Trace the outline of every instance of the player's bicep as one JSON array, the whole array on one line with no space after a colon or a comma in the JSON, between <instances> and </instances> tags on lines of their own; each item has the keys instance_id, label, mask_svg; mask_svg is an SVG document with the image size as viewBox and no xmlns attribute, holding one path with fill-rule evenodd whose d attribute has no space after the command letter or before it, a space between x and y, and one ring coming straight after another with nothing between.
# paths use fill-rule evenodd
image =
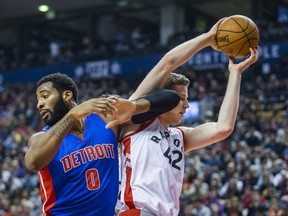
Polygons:
<instances>
[{"instance_id":1,"label":"player's bicep","mask_svg":"<svg viewBox=\"0 0 288 216\"><path fill-rule=\"evenodd\" d=\"M185 152L191 151L192 150L201 148L221 140L222 138L217 129L217 124L214 122L210 122L201 125L194 128L184 128L183 131L185 131L185 147L184 145Z\"/></svg>"},{"instance_id":2,"label":"player's bicep","mask_svg":"<svg viewBox=\"0 0 288 216\"><path fill-rule=\"evenodd\" d=\"M37 140L39 141L44 136L46 132L45 131L41 131L41 132L36 133L31 136L28 141L28 146L30 149L32 145L37 142Z\"/></svg>"}]
</instances>

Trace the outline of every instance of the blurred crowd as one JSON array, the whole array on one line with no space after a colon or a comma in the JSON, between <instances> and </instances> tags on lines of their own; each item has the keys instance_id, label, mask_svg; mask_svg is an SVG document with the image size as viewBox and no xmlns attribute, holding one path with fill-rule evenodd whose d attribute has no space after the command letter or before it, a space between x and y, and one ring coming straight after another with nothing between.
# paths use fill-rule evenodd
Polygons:
<instances>
[{"instance_id":1,"label":"blurred crowd","mask_svg":"<svg viewBox=\"0 0 288 216\"><path fill-rule=\"evenodd\" d=\"M167 51L171 48L185 41L209 30L211 26L209 22L201 21L203 22L195 22L194 26L180 32L176 32L170 36L165 44L160 43L159 29L145 26L138 24L133 24L126 28L118 24L110 34L110 38L97 35L90 35L86 34L78 36L73 35L61 36L52 32L47 33L43 28L32 27L27 30L25 37L26 41L22 41L22 46L7 46L4 44L0 44L0 70L7 70L24 69L33 67L56 66L72 63L91 60L149 54L153 54ZM288 36L288 23L282 23L265 20L255 20L260 32L261 38L261 43L286 40Z\"/></svg>"},{"instance_id":2,"label":"blurred crowd","mask_svg":"<svg viewBox=\"0 0 288 216\"><path fill-rule=\"evenodd\" d=\"M209 147L194 151L186 156L186 168L183 191L181 198L182 210L181 215L190 216L204 215L209 216L236 216L240 215L255 216L260 216L288 215L288 122L287 118L288 96L287 86L288 82L287 66L288 57L284 56L279 64L266 74L261 68L261 63L245 74L242 84L242 93L237 121L234 133L225 140ZM194 76L191 91L197 91L195 95L200 102L200 122L214 120L217 115L214 109L219 110L218 101L222 99L224 86L221 90L223 73L206 73L202 80L200 75ZM196 126L199 122L191 122Z\"/></svg>"},{"instance_id":3,"label":"blurred crowd","mask_svg":"<svg viewBox=\"0 0 288 216\"><path fill-rule=\"evenodd\" d=\"M234 216L243 215L283 216L288 214L288 123L287 119L288 95L288 56L283 56L279 64L273 67L269 73L262 71L261 63L254 66L243 75L239 113L234 133L228 138L223 141L206 148L194 151L186 155L186 162L183 192L181 196L181 209L180 216ZM24 155L27 150L27 141L30 135L37 131L41 130L44 125L36 108L35 83L24 83L16 85L4 84L0 94L0 216L36 216L41 215L41 205L37 174L25 168ZM175 72L184 74L192 81L189 90L190 100L198 100L200 109L199 118L182 123L195 126L200 123L211 121L217 118L218 110L224 95L227 71L223 70L209 71L199 71L182 67ZM79 98L80 102L92 97L97 97L104 93L114 93L126 98L134 91L140 80L135 81L134 86L123 79L112 77L101 79L94 79L88 76L84 76L76 80L80 93Z\"/></svg>"},{"instance_id":4,"label":"blurred crowd","mask_svg":"<svg viewBox=\"0 0 288 216\"><path fill-rule=\"evenodd\" d=\"M260 62L244 73L241 88L241 98L237 121L234 133L223 141L206 148L193 151L186 155L185 177L181 199L181 209L180 216L281 216L288 215L288 92L288 56L283 56L278 63L266 71L264 63ZM16 85L4 84L0 90L0 216L41 216L41 203L40 199L37 173L26 169L24 162L24 155L27 150L27 142L29 137L44 126L42 119L36 109L35 83L24 83ZM94 40L84 35L81 41L77 41L48 37L35 29L31 29L27 50L20 50L16 47L0 47L0 70L5 70L29 68L39 66L52 66L98 58L104 58L120 55L133 55L164 51L185 40L206 31L205 27L195 29L179 34L172 35L166 47L162 47L155 38L160 38L147 29L136 27L128 31L119 31L112 41ZM200 112L198 119L186 120L183 124L196 126L201 123L215 120L226 88L223 84L227 77L227 70L196 71L192 68L183 68L176 71L185 74L191 81L189 91L189 100L199 101ZM131 95L143 77L139 77L132 85L120 77L97 79L85 75L76 80L80 91L79 98L80 102L105 93L117 94L125 98ZM287 39L288 31L287 24L264 21L256 23L260 29L261 41L279 41Z\"/></svg>"}]
</instances>

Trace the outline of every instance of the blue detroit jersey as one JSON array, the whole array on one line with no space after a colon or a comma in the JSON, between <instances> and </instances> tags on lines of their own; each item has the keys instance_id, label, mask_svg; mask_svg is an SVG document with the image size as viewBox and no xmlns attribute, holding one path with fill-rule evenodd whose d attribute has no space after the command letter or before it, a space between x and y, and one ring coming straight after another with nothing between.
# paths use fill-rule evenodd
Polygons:
<instances>
[{"instance_id":1,"label":"blue detroit jersey","mask_svg":"<svg viewBox=\"0 0 288 216\"><path fill-rule=\"evenodd\" d=\"M49 165L38 173L40 184L42 203L43 201L43 210L46 215L76 216L114 216L118 190L118 163L117 140L111 129L105 129L106 124L98 115L92 114L86 117L86 124L83 139L71 134L67 134L62 143L57 153ZM50 130L48 126L42 130Z\"/></svg>"}]
</instances>

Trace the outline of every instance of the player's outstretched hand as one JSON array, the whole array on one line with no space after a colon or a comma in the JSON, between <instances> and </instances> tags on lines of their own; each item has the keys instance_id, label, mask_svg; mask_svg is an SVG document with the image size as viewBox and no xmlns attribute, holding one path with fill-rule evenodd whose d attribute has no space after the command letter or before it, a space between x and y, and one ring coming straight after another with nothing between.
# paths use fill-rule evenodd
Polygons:
<instances>
[{"instance_id":1,"label":"player's outstretched hand","mask_svg":"<svg viewBox=\"0 0 288 216\"><path fill-rule=\"evenodd\" d=\"M89 115L89 114L93 113L107 117L107 115L111 115L116 111L117 111L116 107L113 105L116 103L115 99L111 98L92 98L76 106L69 111L69 116L74 119L79 119Z\"/></svg>"},{"instance_id":2,"label":"player's outstretched hand","mask_svg":"<svg viewBox=\"0 0 288 216\"><path fill-rule=\"evenodd\" d=\"M235 71L241 74L248 68L258 60L258 47L256 48L251 48L250 46L250 54L246 59L239 63L238 64L234 63L234 59L230 57L229 58L229 65L228 67L230 72L233 71Z\"/></svg>"}]
</instances>

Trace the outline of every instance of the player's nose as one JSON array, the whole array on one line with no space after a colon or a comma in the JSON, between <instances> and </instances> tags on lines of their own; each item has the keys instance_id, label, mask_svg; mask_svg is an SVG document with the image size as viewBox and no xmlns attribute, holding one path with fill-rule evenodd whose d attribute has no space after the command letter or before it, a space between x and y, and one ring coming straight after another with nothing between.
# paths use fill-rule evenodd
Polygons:
<instances>
[{"instance_id":1,"label":"player's nose","mask_svg":"<svg viewBox=\"0 0 288 216\"><path fill-rule=\"evenodd\" d=\"M41 100L40 99L37 103L37 109L40 110L44 108L44 102Z\"/></svg>"},{"instance_id":2,"label":"player's nose","mask_svg":"<svg viewBox=\"0 0 288 216\"><path fill-rule=\"evenodd\" d=\"M183 104L184 108L186 109L190 107L189 104L188 100L185 100Z\"/></svg>"}]
</instances>

